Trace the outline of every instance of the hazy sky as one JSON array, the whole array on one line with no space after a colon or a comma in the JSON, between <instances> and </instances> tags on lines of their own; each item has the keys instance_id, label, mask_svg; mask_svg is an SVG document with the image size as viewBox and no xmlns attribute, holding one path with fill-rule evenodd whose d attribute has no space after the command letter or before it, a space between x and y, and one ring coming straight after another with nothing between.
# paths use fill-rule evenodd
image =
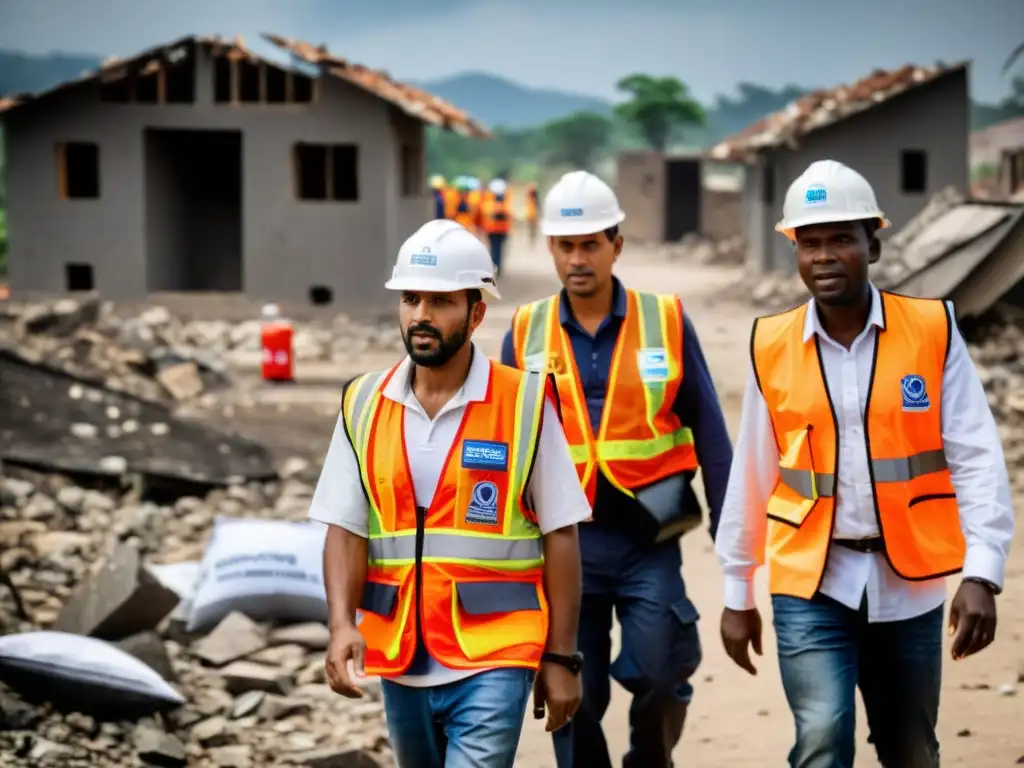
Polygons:
<instances>
[{"instance_id":1,"label":"hazy sky","mask_svg":"<svg viewBox=\"0 0 1024 768\"><path fill-rule=\"evenodd\" d=\"M429 79L473 70L494 73L530 86L549 87L613 97L615 79L632 71L677 75L705 101L745 80L776 87L791 82L806 86L832 86L859 78L874 68L973 59L972 84L974 98L992 102L1006 95L1009 81L999 71L1009 52L1024 39L1024 0L645 0L276 0L0 0L0 48L39 53L54 51L125 55L191 33L242 35L252 44L261 30L327 43L335 53L388 71L397 78ZM1024 75L1024 62L1014 71Z\"/></svg>"}]
</instances>

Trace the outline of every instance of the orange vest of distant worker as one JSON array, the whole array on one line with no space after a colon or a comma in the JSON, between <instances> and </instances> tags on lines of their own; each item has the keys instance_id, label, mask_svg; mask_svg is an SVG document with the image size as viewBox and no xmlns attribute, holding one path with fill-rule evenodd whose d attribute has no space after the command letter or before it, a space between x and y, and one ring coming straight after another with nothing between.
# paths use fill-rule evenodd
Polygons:
<instances>
[{"instance_id":1,"label":"orange vest of distant worker","mask_svg":"<svg viewBox=\"0 0 1024 768\"><path fill-rule=\"evenodd\" d=\"M460 198L460 191L448 185L443 191L445 218L454 221Z\"/></svg>"},{"instance_id":2,"label":"orange vest of distant worker","mask_svg":"<svg viewBox=\"0 0 1024 768\"><path fill-rule=\"evenodd\" d=\"M525 212L524 217L528 222L532 222L536 221L537 215L537 192L535 186L531 184L527 187L526 191Z\"/></svg>"},{"instance_id":3,"label":"orange vest of distant worker","mask_svg":"<svg viewBox=\"0 0 1024 768\"><path fill-rule=\"evenodd\" d=\"M487 400L470 403L428 510L418 510L403 437L404 406L380 394L396 369L363 375L347 386L343 399L344 424L356 453L370 508L367 575L359 629L367 644L365 672L390 678L404 673L414 657L418 634L434 659L449 668L538 667L546 640L549 612L543 586L542 534L524 496L537 448L546 389L544 378L491 362Z\"/></svg>"},{"instance_id":4,"label":"orange vest of distant worker","mask_svg":"<svg viewBox=\"0 0 1024 768\"><path fill-rule=\"evenodd\" d=\"M511 215L505 194L497 195L489 190L483 193L480 209L480 219L481 227L486 234L508 234L511 227Z\"/></svg>"},{"instance_id":5,"label":"orange vest of distant worker","mask_svg":"<svg viewBox=\"0 0 1024 768\"><path fill-rule=\"evenodd\" d=\"M518 308L513 319L513 342L517 366L529 370L545 370L554 374L572 459L591 505L595 499L597 472L601 471L612 484L626 494L667 477L699 468L691 430L682 424L672 408L683 379L683 310L679 297L627 291L627 311L614 350L600 426L596 437L592 428L571 344L559 320L560 294Z\"/></svg>"},{"instance_id":6,"label":"orange vest of distant worker","mask_svg":"<svg viewBox=\"0 0 1024 768\"><path fill-rule=\"evenodd\" d=\"M480 190L470 190L464 191L456 190L454 213L452 217L455 221L471 231L477 227L479 222Z\"/></svg>"},{"instance_id":7,"label":"orange vest of distant worker","mask_svg":"<svg viewBox=\"0 0 1024 768\"><path fill-rule=\"evenodd\" d=\"M902 579L918 581L954 574L962 568L966 548L954 490L944 454L941 425L942 382L951 329L944 302L882 293L885 330L879 329L864 425L876 514L889 564ZM836 416L825 381L816 337L804 342L803 336L808 305L755 321L751 346L757 380L769 411L780 455L780 478L765 510L769 519L768 548L771 592L809 599L817 592L825 569L834 524L836 483L844 458L838 453Z\"/></svg>"}]
</instances>

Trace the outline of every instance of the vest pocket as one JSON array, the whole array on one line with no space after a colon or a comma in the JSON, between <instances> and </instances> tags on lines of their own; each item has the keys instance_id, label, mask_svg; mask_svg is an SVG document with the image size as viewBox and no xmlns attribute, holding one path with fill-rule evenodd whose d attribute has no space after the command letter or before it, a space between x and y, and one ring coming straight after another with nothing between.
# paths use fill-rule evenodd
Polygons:
<instances>
[{"instance_id":1,"label":"vest pocket","mask_svg":"<svg viewBox=\"0 0 1024 768\"><path fill-rule=\"evenodd\" d=\"M398 601L399 587L395 585L376 582L366 581L359 607L363 611L388 618L393 617Z\"/></svg>"},{"instance_id":2,"label":"vest pocket","mask_svg":"<svg viewBox=\"0 0 1024 768\"><path fill-rule=\"evenodd\" d=\"M453 584L452 623L457 642L468 660L479 660L511 646L533 643L543 645L547 630L538 583L506 581L486 582L475 581Z\"/></svg>"},{"instance_id":3,"label":"vest pocket","mask_svg":"<svg viewBox=\"0 0 1024 768\"><path fill-rule=\"evenodd\" d=\"M811 425L806 428L786 434L786 450L779 460L780 479L768 503L767 516L771 519L795 527L800 527L810 514L820 496L819 479L815 471L811 443Z\"/></svg>"}]
</instances>

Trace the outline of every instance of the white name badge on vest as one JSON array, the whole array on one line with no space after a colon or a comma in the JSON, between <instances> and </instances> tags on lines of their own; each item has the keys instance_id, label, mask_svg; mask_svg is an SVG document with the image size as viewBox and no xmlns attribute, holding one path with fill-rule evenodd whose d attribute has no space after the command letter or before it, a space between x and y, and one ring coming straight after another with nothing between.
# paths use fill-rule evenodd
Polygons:
<instances>
[{"instance_id":1,"label":"white name badge on vest","mask_svg":"<svg viewBox=\"0 0 1024 768\"><path fill-rule=\"evenodd\" d=\"M669 380L669 369L667 352L665 348L645 348L638 351L638 368L642 382L663 382Z\"/></svg>"}]
</instances>

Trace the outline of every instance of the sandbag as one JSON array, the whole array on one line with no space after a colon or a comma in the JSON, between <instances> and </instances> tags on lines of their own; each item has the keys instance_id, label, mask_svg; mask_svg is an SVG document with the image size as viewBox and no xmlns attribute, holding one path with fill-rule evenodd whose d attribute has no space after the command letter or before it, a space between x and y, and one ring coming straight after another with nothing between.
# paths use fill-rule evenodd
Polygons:
<instances>
[{"instance_id":1,"label":"sandbag","mask_svg":"<svg viewBox=\"0 0 1024 768\"><path fill-rule=\"evenodd\" d=\"M328 616L322 564L326 525L314 521L300 522L230 518L218 518L201 564L187 629L190 633L211 628L232 611L239 611L256 621L295 622L315 621L326 623Z\"/></svg>"},{"instance_id":2,"label":"sandbag","mask_svg":"<svg viewBox=\"0 0 1024 768\"><path fill-rule=\"evenodd\" d=\"M172 708L184 703L184 697L151 668L141 661L108 643L94 638L55 631L41 630L0 637L0 680L9 685L27 699L44 698L58 707L84 711L127 710L139 716L148 711Z\"/></svg>"}]
</instances>

